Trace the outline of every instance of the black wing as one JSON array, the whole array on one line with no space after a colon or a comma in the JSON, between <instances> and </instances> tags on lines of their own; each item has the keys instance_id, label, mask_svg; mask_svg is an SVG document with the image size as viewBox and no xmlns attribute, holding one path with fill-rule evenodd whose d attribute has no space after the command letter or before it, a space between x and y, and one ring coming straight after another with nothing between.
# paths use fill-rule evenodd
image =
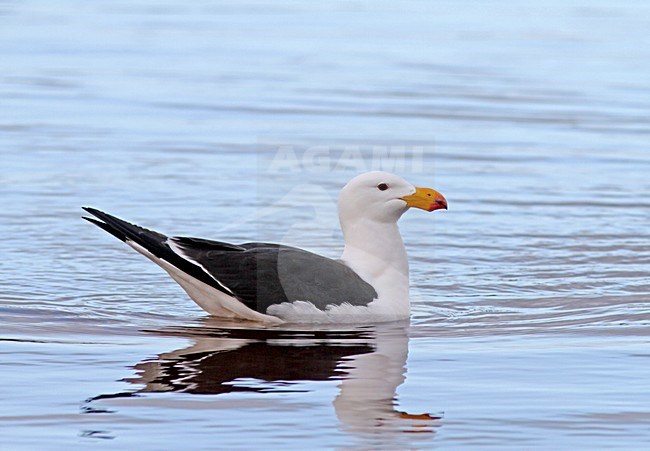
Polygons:
<instances>
[{"instance_id":1,"label":"black wing","mask_svg":"<svg viewBox=\"0 0 650 451\"><path fill-rule=\"evenodd\" d=\"M298 248L268 243L248 243L237 246L237 249L217 249L206 246L204 241L190 238L172 238L186 257L202 266L208 273L225 286L239 299L249 307L259 312L265 313L269 306L283 302L308 301L320 309L325 309L329 305L339 305L343 303L366 306L376 298L377 294L373 287L362 279L351 269L342 263Z\"/></svg>"}]
</instances>

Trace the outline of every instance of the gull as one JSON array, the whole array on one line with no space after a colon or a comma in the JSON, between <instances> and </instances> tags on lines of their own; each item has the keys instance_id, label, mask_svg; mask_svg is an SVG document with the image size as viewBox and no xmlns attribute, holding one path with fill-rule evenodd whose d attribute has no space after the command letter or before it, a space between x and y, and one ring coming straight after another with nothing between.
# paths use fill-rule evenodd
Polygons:
<instances>
[{"instance_id":1,"label":"gull","mask_svg":"<svg viewBox=\"0 0 650 451\"><path fill-rule=\"evenodd\" d=\"M344 239L344 250L339 260L332 259L298 248L279 244L256 242L234 244L200 238L169 236L135 225L94 208L84 207L93 217L82 217L119 239L163 268L203 310L216 317L269 323L300 322L356 323L393 321L407 319L410 315L408 258L397 223L401 216L411 208L433 211L447 208L446 198L435 189L416 187L397 175L381 171L372 171L356 176L343 187L338 198L339 219Z\"/></svg>"}]
</instances>

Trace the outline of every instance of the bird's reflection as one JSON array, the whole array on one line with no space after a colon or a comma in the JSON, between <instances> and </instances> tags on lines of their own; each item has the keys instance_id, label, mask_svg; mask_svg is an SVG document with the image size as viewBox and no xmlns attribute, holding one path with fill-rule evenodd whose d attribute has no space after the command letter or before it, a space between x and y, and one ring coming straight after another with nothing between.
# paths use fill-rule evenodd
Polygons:
<instances>
[{"instance_id":1,"label":"bird's reflection","mask_svg":"<svg viewBox=\"0 0 650 451\"><path fill-rule=\"evenodd\" d=\"M107 398L136 396L140 393L165 392L180 392L205 395L214 395L237 392L304 391L300 382L340 380L339 392L332 404L343 428L350 432L363 434L379 427L391 427L408 432L432 432L439 426L438 417L428 414L411 414L396 409L396 389L405 379L405 368L408 351L408 323L401 323L367 326L345 330L326 330L310 328L244 328L239 324L234 325L211 319L204 319L198 326L172 328L154 333L192 338L193 343L188 347L160 354L155 358L135 364L137 376L125 380L143 387L134 392L102 395L92 398L89 402Z\"/></svg>"}]
</instances>

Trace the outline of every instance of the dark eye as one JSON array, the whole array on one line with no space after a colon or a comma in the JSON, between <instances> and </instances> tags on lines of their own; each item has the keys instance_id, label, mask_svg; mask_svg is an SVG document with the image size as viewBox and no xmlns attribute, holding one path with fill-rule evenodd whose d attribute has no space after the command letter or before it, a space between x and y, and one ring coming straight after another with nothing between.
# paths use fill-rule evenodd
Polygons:
<instances>
[{"instance_id":1,"label":"dark eye","mask_svg":"<svg viewBox=\"0 0 650 451\"><path fill-rule=\"evenodd\" d=\"M388 189L389 188L387 184L385 183L380 183L377 187L379 190L384 191Z\"/></svg>"}]
</instances>

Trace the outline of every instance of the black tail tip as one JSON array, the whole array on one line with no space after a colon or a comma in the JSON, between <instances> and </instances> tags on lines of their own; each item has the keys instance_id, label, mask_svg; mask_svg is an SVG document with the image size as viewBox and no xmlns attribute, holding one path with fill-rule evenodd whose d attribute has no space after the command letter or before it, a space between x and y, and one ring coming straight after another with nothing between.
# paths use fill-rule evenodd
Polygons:
<instances>
[{"instance_id":1,"label":"black tail tip","mask_svg":"<svg viewBox=\"0 0 650 451\"><path fill-rule=\"evenodd\" d=\"M87 216L82 216L81 218L92 223L96 224L100 222L102 222L94 218Z\"/></svg>"},{"instance_id":2,"label":"black tail tip","mask_svg":"<svg viewBox=\"0 0 650 451\"><path fill-rule=\"evenodd\" d=\"M91 213L91 214L95 214L96 213L100 211L96 209L91 207L84 206L80 207L85 211Z\"/></svg>"},{"instance_id":3,"label":"black tail tip","mask_svg":"<svg viewBox=\"0 0 650 451\"><path fill-rule=\"evenodd\" d=\"M82 216L82 220L83 219L101 228L122 241L126 241L127 238L126 235L110 225L95 218L90 217L86 216Z\"/></svg>"}]
</instances>

